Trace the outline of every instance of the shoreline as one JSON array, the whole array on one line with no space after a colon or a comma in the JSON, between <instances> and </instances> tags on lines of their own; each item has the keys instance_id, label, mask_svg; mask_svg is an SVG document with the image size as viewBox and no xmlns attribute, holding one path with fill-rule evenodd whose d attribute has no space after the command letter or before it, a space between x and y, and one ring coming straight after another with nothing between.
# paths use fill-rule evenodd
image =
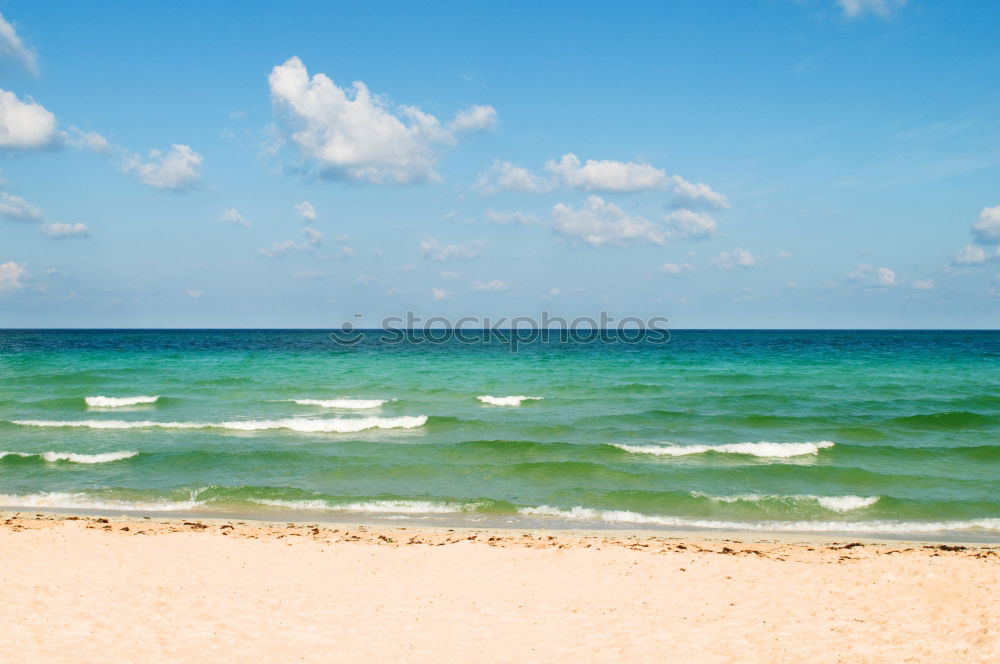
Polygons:
<instances>
[{"instance_id":1,"label":"shoreline","mask_svg":"<svg viewBox=\"0 0 1000 664\"><path fill-rule=\"evenodd\" d=\"M82 508L16 508L0 506L0 519L8 519L15 515L25 518L42 517L47 520L71 520L93 518L104 518L124 523L182 523L186 521L199 521L214 524L240 524L263 528L287 524L345 530L357 528L438 532L462 532L507 535L528 532L576 538L598 537L615 538L644 538L701 541L734 541L751 543L824 544L845 541L890 546L936 544L962 545L969 548L1000 549L1000 536L971 537L965 532L871 534L846 531L800 531L687 528L659 526L637 527L633 524L604 523L599 527L591 524L562 521L547 522L541 519L520 518L516 523L500 523L500 519L483 518L480 524L440 517L417 518L394 515L353 514L351 518L344 514L319 513L306 515L300 511L275 512L264 517L258 513L224 513L193 510L189 512L159 512Z\"/></svg>"}]
</instances>

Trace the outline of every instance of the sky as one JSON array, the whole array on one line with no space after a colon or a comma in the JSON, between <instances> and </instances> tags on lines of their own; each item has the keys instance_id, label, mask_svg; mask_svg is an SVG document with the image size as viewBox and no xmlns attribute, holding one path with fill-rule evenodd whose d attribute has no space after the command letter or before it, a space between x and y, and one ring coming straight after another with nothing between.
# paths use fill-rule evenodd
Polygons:
<instances>
[{"instance_id":1,"label":"sky","mask_svg":"<svg viewBox=\"0 0 1000 664\"><path fill-rule=\"evenodd\" d=\"M1000 320L1000 4L991 1L889 0L748 0L744 2L211 2L40 2L0 0L0 327L339 327L344 321L375 328L384 316L558 316L668 317L675 328L999 328Z\"/></svg>"}]
</instances>

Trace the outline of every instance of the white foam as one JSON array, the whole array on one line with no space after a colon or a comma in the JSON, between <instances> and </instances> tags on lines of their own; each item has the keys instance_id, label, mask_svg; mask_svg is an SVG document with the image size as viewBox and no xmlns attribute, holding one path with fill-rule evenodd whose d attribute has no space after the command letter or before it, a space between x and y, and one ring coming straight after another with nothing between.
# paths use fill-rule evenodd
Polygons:
<instances>
[{"instance_id":1,"label":"white foam","mask_svg":"<svg viewBox=\"0 0 1000 664\"><path fill-rule=\"evenodd\" d=\"M388 400L380 399L353 399L340 398L336 399L325 400L313 399L294 399L288 400L300 405L313 406L336 409L369 409L378 407L388 402Z\"/></svg>"},{"instance_id":2,"label":"white foam","mask_svg":"<svg viewBox=\"0 0 1000 664\"><path fill-rule=\"evenodd\" d=\"M156 403L160 396L111 397L101 396L91 396L85 397L85 401L88 407L99 408L114 408Z\"/></svg>"},{"instance_id":3,"label":"white foam","mask_svg":"<svg viewBox=\"0 0 1000 664\"><path fill-rule=\"evenodd\" d=\"M82 509L102 509L132 511L184 511L193 509L204 504L197 500L179 501L158 500L154 501L127 501L97 498L84 493L50 492L50 493L7 495L0 494L0 506L7 507L16 507Z\"/></svg>"},{"instance_id":4,"label":"white foam","mask_svg":"<svg viewBox=\"0 0 1000 664\"><path fill-rule=\"evenodd\" d=\"M532 396L508 396L496 397L488 395L477 396L478 400L487 405L500 406L510 406L517 407L521 406L522 402L530 400L542 400L542 397Z\"/></svg>"},{"instance_id":5,"label":"white foam","mask_svg":"<svg viewBox=\"0 0 1000 664\"><path fill-rule=\"evenodd\" d=\"M253 431L283 429L306 433L352 433L372 429L415 428L424 425L427 421L427 416L402 416L391 418L372 417L341 419L313 419L297 418L273 420L251 420L210 423L198 422L177 422L102 420L48 421L44 420L16 420L11 423L23 426L46 427L76 427L98 429L126 429L145 428L190 429L215 428L238 431Z\"/></svg>"},{"instance_id":6,"label":"white foam","mask_svg":"<svg viewBox=\"0 0 1000 664\"><path fill-rule=\"evenodd\" d=\"M1000 532L1000 519L994 518L954 521L926 522L910 521L859 521L849 522L827 521L770 521L744 522L698 519L648 515L627 511L602 510L580 507L565 509L548 506L519 508L518 513L523 515L546 516L578 521L602 522L664 526L668 527L763 532L836 532L878 534L907 534L978 530Z\"/></svg>"},{"instance_id":7,"label":"white foam","mask_svg":"<svg viewBox=\"0 0 1000 664\"><path fill-rule=\"evenodd\" d=\"M713 501L726 503L745 502L758 503L764 501L795 501L814 502L826 509L839 512L846 512L870 507L879 501L880 496L871 496L867 497L850 495L840 496L753 494L743 494L723 496L714 495L697 492L691 492L691 496L706 498Z\"/></svg>"},{"instance_id":8,"label":"white foam","mask_svg":"<svg viewBox=\"0 0 1000 664\"><path fill-rule=\"evenodd\" d=\"M305 500L250 499L251 502L263 505L293 509L344 511L370 513L427 514L457 513L473 509L475 505L466 505L425 501L393 500L377 500L346 503L331 503L324 500L311 499Z\"/></svg>"},{"instance_id":9,"label":"white foam","mask_svg":"<svg viewBox=\"0 0 1000 664\"><path fill-rule=\"evenodd\" d=\"M63 461L72 463L87 464L107 463L122 460L136 456L139 453L135 451L126 451L91 454L83 454L64 452L54 452L50 451L38 454L15 452L0 452L0 460L6 456L18 456L23 458L34 457L39 457L48 462L56 462Z\"/></svg>"},{"instance_id":10,"label":"white foam","mask_svg":"<svg viewBox=\"0 0 1000 664\"><path fill-rule=\"evenodd\" d=\"M683 456L711 452L728 454L747 455L765 458L784 458L817 454L819 450L833 447L835 443L828 441L798 442L787 443L765 442L748 442L731 444L711 445L679 445L675 444L653 445L637 445L613 444L618 448L631 453L674 456Z\"/></svg>"}]
</instances>

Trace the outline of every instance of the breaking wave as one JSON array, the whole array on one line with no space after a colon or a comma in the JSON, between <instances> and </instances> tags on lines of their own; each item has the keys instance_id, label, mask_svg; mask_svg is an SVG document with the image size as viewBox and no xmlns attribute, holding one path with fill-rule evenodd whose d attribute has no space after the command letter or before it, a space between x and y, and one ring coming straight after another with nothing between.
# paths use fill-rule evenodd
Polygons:
<instances>
[{"instance_id":1,"label":"breaking wave","mask_svg":"<svg viewBox=\"0 0 1000 664\"><path fill-rule=\"evenodd\" d=\"M51 463L60 462L65 462L81 464L94 464L114 462L134 457L139 453L135 451L125 451L91 454L84 454L64 452L54 452L50 451L42 453L0 452L0 460L6 457L37 458Z\"/></svg>"},{"instance_id":2,"label":"breaking wave","mask_svg":"<svg viewBox=\"0 0 1000 664\"><path fill-rule=\"evenodd\" d=\"M506 396L498 397L487 395L477 396L477 399L484 404L496 406L510 406L517 407L521 406L524 401L537 400L542 400L542 397L532 396Z\"/></svg>"},{"instance_id":3,"label":"breaking wave","mask_svg":"<svg viewBox=\"0 0 1000 664\"><path fill-rule=\"evenodd\" d=\"M833 447L835 442L827 441L799 442L787 443L765 442L748 442L731 444L711 445L678 445L674 444L658 445L637 445L617 444L613 446L630 453L673 456L683 456L696 454L713 453L745 455L766 458L784 458L817 454L819 450Z\"/></svg>"},{"instance_id":4,"label":"breaking wave","mask_svg":"<svg viewBox=\"0 0 1000 664\"><path fill-rule=\"evenodd\" d=\"M110 397L104 396L89 396L85 398L86 406L94 408L114 408L157 403L159 396Z\"/></svg>"},{"instance_id":5,"label":"breaking wave","mask_svg":"<svg viewBox=\"0 0 1000 664\"><path fill-rule=\"evenodd\" d=\"M251 420L210 423L198 422L168 422L146 421L100 420L50 421L42 420L16 420L11 422L16 425L39 427L75 427L97 429L126 429L149 428L180 429L201 429L212 428L239 431L254 431L283 429L306 433L352 433L372 429L416 428L424 425L428 418L422 415L386 418L370 417L343 419L314 419L296 418L272 420Z\"/></svg>"},{"instance_id":6,"label":"breaking wave","mask_svg":"<svg viewBox=\"0 0 1000 664\"><path fill-rule=\"evenodd\" d=\"M313 406L336 409L369 409L378 407L388 402L390 400L382 399L355 399L340 398L336 399L325 400L315 399L292 399L288 400L300 405Z\"/></svg>"}]
</instances>

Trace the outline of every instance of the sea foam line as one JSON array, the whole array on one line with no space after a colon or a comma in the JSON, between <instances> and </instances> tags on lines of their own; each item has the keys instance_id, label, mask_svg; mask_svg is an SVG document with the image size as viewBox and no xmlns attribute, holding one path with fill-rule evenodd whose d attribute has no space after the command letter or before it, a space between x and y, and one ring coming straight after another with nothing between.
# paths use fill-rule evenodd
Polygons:
<instances>
[{"instance_id":1,"label":"sea foam line","mask_svg":"<svg viewBox=\"0 0 1000 664\"><path fill-rule=\"evenodd\" d=\"M94 408L113 408L156 403L160 396L154 396L115 397L99 396L89 396L85 398L86 406Z\"/></svg>"},{"instance_id":2,"label":"sea foam line","mask_svg":"<svg viewBox=\"0 0 1000 664\"><path fill-rule=\"evenodd\" d=\"M388 500L376 500L345 503L334 503L319 499L292 500L270 499L250 499L250 501L261 505L293 509L343 511L371 513L439 514L464 512L473 510L476 505L432 502L428 501Z\"/></svg>"},{"instance_id":3,"label":"sea foam line","mask_svg":"<svg viewBox=\"0 0 1000 664\"><path fill-rule=\"evenodd\" d=\"M756 494L745 494L725 496L712 495L699 492L690 492L693 497L705 498L717 502L731 503L740 502L758 503L764 501L797 501L814 502L826 509L839 512L846 512L866 508L874 505L880 500L880 496L857 496L853 495L835 496L794 495Z\"/></svg>"},{"instance_id":4,"label":"sea foam line","mask_svg":"<svg viewBox=\"0 0 1000 664\"><path fill-rule=\"evenodd\" d=\"M40 453L6 452L0 450L0 460L9 455L24 458L37 457L51 463L63 461L71 463L86 464L93 464L114 462L138 456L138 451L124 451L90 454L84 454L65 452L55 452L51 451Z\"/></svg>"},{"instance_id":5,"label":"sea foam line","mask_svg":"<svg viewBox=\"0 0 1000 664\"><path fill-rule=\"evenodd\" d=\"M60 492L49 492L33 494L0 494L0 506L7 507L57 508L72 509L104 509L130 511L187 511L205 504L200 501L195 500L179 501L160 500L152 501L128 501L96 498L84 493Z\"/></svg>"},{"instance_id":6,"label":"sea foam line","mask_svg":"<svg viewBox=\"0 0 1000 664\"><path fill-rule=\"evenodd\" d=\"M15 420L10 422L22 426L45 427L76 427L96 429L131 429L140 428L195 429L214 428L238 431L253 431L283 429L306 433L352 433L372 429L414 428L422 426L427 422L427 415L388 418L370 417L343 419L307 419L297 418L273 420L251 420L210 423L200 422L168 422L146 421L104 420L48 421L44 420Z\"/></svg>"},{"instance_id":7,"label":"sea foam line","mask_svg":"<svg viewBox=\"0 0 1000 664\"><path fill-rule=\"evenodd\" d=\"M673 456L682 456L712 452L727 454L747 455L766 458L784 458L817 454L819 450L833 447L836 443L829 441L820 441L816 442L797 442L787 443L765 442L748 442L731 444L711 445L679 445L675 444L655 445L638 445L614 444L613 446L631 453Z\"/></svg>"},{"instance_id":8,"label":"sea foam line","mask_svg":"<svg viewBox=\"0 0 1000 664\"><path fill-rule=\"evenodd\" d=\"M544 506L519 508L518 512L523 515L555 517L569 520L663 526L669 527L764 532L841 532L883 534L937 533L950 531L985 530L1000 532L1000 519L994 518L934 522L900 521L860 521L849 522L827 521L769 521L747 522L696 519L642 514L636 512L616 510L598 510L579 506L568 509Z\"/></svg>"},{"instance_id":9,"label":"sea foam line","mask_svg":"<svg viewBox=\"0 0 1000 664\"><path fill-rule=\"evenodd\" d=\"M390 401L386 399L357 399L339 398L326 400L314 399L293 399L287 400L300 405L313 406L336 409L369 409L381 406Z\"/></svg>"},{"instance_id":10,"label":"sea foam line","mask_svg":"<svg viewBox=\"0 0 1000 664\"><path fill-rule=\"evenodd\" d=\"M523 395L497 397L488 395L477 396L477 399L484 404L496 406L510 406L517 407L521 406L524 401L535 400L542 400L544 397L532 396L521 396Z\"/></svg>"}]
</instances>

